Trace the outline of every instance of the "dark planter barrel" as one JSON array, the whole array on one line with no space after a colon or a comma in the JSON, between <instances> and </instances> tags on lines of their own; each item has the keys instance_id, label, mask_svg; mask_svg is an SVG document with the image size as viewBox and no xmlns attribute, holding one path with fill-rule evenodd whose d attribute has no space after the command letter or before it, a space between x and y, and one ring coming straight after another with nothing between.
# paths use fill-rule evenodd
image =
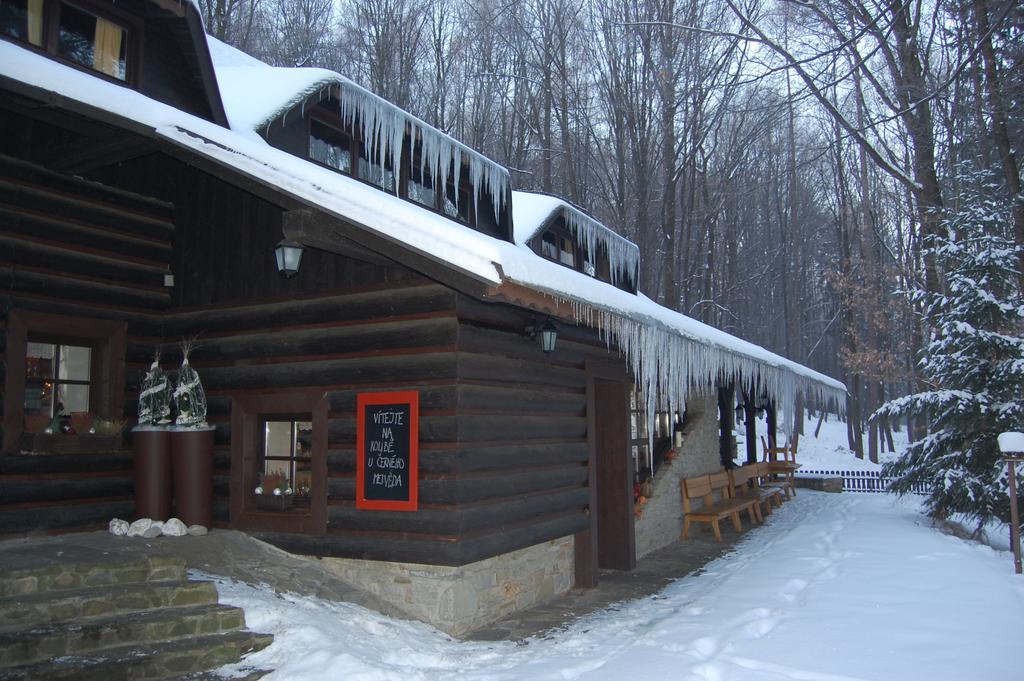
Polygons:
<instances>
[{"instance_id":1,"label":"dark planter barrel","mask_svg":"<svg viewBox=\"0 0 1024 681\"><path fill-rule=\"evenodd\" d=\"M137 518L150 518L158 520L168 520L171 516L172 481L170 433L165 429L153 429L134 430L132 435L134 458L134 493Z\"/></svg>"},{"instance_id":2,"label":"dark planter barrel","mask_svg":"<svg viewBox=\"0 0 1024 681\"><path fill-rule=\"evenodd\" d=\"M173 464L175 515L187 525L202 525L210 528L212 521L213 473L213 452L214 430L210 428L202 430L176 430L171 432L171 443Z\"/></svg>"}]
</instances>

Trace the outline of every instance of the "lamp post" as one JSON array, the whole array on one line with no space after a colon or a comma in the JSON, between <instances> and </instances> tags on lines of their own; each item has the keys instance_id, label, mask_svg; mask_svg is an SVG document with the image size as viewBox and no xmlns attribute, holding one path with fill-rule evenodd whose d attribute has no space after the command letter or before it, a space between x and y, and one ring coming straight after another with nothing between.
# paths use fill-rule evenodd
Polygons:
<instances>
[{"instance_id":1,"label":"lamp post","mask_svg":"<svg viewBox=\"0 0 1024 681\"><path fill-rule=\"evenodd\" d=\"M1024 433L1014 432L1003 432L998 437L998 445L1008 468L1008 481L1010 501L1010 542L1014 557L1015 572L1022 575L1022 564L1020 543L1019 520L1016 485L1016 464L1024 462Z\"/></svg>"}]
</instances>

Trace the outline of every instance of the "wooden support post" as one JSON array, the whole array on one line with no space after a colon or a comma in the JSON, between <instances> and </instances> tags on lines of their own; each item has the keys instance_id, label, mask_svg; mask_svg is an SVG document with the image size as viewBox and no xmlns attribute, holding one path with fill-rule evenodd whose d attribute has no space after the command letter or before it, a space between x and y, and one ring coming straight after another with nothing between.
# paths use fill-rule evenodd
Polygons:
<instances>
[{"instance_id":1,"label":"wooden support post","mask_svg":"<svg viewBox=\"0 0 1024 681\"><path fill-rule=\"evenodd\" d=\"M735 404L734 387L731 383L729 386L718 386L719 427L720 425L720 458L722 466L727 469L734 467L733 456L733 443L732 436L734 421L734 412Z\"/></svg>"},{"instance_id":2,"label":"wooden support post","mask_svg":"<svg viewBox=\"0 0 1024 681\"><path fill-rule=\"evenodd\" d=\"M1024 458L1014 457L1005 457L1008 465L1009 490L1010 494L1010 512L1011 516L1010 529L1010 539L1014 557L1014 565L1016 574L1022 574L1022 563L1020 543L1020 535L1019 530L1020 526L1018 509L1016 485L1016 464L1020 462L1024 461Z\"/></svg>"},{"instance_id":3,"label":"wooden support post","mask_svg":"<svg viewBox=\"0 0 1024 681\"><path fill-rule=\"evenodd\" d=\"M777 447L777 420L776 405L774 400L770 400L766 409L767 421L767 431L768 445L771 449Z\"/></svg>"},{"instance_id":4,"label":"wooden support post","mask_svg":"<svg viewBox=\"0 0 1024 681\"><path fill-rule=\"evenodd\" d=\"M744 412L746 443L747 463L757 463L757 458L756 411L752 397L744 392L743 396L744 400Z\"/></svg>"}]
</instances>

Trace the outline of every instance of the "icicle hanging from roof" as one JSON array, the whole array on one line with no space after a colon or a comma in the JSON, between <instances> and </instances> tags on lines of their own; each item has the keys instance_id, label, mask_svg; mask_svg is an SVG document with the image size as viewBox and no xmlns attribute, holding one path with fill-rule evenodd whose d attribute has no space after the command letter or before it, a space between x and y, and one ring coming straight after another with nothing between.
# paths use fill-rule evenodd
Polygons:
<instances>
[{"instance_id":1,"label":"icicle hanging from roof","mask_svg":"<svg viewBox=\"0 0 1024 681\"><path fill-rule=\"evenodd\" d=\"M765 394L783 409L782 423L788 423L794 409L798 393L802 392L822 406L839 413L845 412L845 391L808 376L801 375L787 366L770 364L700 338L691 338L679 331L650 320L636 320L574 299L568 300L555 296L559 302L570 304L576 324L597 329L610 349L613 344L626 359L647 410L649 438L653 439L655 415L659 409L673 413L684 407L692 392L721 383L735 382L737 386L754 395Z\"/></svg>"},{"instance_id":2,"label":"icicle hanging from roof","mask_svg":"<svg viewBox=\"0 0 1024 681\"><path fill-rule=\"evenodd\" d=\"M638 285L639 263L639 250L637 246L599 222L575 208L567 204L564 207L567 226L577 241L582 241L583 246L592 259L596 262L598 247L603 247L608 254L612 284L617 286L624 281L631 281L634 285Z\"/></svg>"},{"instance_id":3,"label":"icicle hanging from roof","mask_svg":"<svg viewBox=\"0 0 1024 681\"><path fill-rule=\"evenodd\" d=\"M386 160L390 160L392 170L397 172L400 167L402 145L407 129L412 139L421 141L420 170L440 180L441 192L450 180L457 188L460 182L463 163L467 163L473 188L474 209L478 208L480 195L486 183L496 220L500 221L501 210L509 190L509 176L506 169L403 110L351 82L343 81L341 85L340 107L342 120L353 127L358 124L360 133L371 155L370 162L379 165L383 173Z\"/></svg>"}]
</instances>

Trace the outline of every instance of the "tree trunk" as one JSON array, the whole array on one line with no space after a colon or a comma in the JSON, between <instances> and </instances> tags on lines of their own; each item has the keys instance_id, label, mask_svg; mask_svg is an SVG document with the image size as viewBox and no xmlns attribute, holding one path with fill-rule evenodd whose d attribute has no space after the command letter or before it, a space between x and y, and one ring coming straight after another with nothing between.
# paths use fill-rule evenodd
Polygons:
<instances>
[{"instance_id":1,"label":"tree trunk","mask_svg":"<svg viewBox=\"0 0 1024 681\"><path fill-rule=\"evenodd\" d=\"M1000 157L1006 189L1011 201L1015 240L1018 245L1024 245L1024 195L1022 195L1020 173L1015 154L1009 138L1006 112L1001 89L993 45L989 31L988 9L986 0L973 0L973 8L984 66L985 91L991 122L991 135ZM1018 251L1018 280L1020 289L1024 291L1024 248Z\"/></svg>"}]
</instances>

